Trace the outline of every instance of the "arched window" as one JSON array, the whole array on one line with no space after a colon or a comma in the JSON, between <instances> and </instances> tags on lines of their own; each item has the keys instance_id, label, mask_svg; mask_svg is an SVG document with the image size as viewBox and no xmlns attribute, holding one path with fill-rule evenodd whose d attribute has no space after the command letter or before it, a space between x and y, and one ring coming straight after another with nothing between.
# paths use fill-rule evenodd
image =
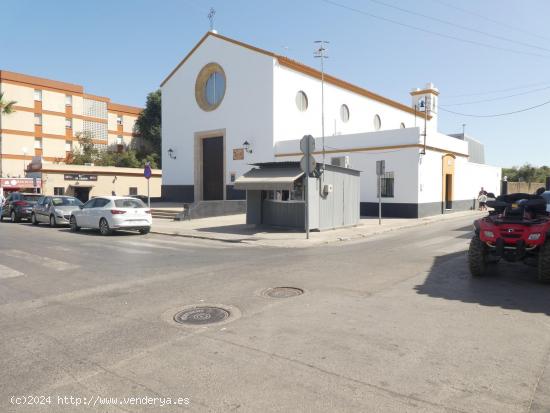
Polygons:
<instances>
[{"instance_id":1,"label":"arched window","mask_svg":"<svg viewBox=\"0 0 550 413\"><path fill-rule=\"evenodd\" d=\"M306 94L302 91L298 91L296 95L296 105L299 111L304 112L307 110L308 106L308 99Z\"/></svg>"},{"instance_id":2,"label":"arched window","mask_svg":"<svg viewBox=\"0 0 550 413\"><path fill-rule=\"evenodd\" d=\"M348 106L346 104L342 104L340 110L340 115L342 122L346 123L347 122L349 121L350 114Z\"/></svg>"},{"instance_id":3,"label":"arched window","mask_svg":"<svg viewBox=\"0 0 550 413\"><path fill-rule=\"evenodd\" d=\"M374 128L376 131L380 130L382 125L381 124L381 119L379 115L377 113L374 117L373 124L374 122Z\"/></svg>"}]
</instances>

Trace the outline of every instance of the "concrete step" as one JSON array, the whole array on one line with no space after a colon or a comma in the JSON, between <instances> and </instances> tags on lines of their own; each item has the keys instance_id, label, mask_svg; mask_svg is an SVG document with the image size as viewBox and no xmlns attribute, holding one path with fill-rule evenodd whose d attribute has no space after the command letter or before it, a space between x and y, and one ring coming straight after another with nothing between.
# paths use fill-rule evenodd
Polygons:
<instances>
[{"instance_id":1,"label":"concrete step","mask_svg":"<svg viewBox=\"0 0 550 413\"><path fill-rule=\"evenodd\" d=\"M151 213L153 218L172 220L176 219L176 218L181 212L181 210L167 209L151 209Z\"/></svg>"},{"instance_id":2,"label":"concrete step","mask_svg":"<svg viewBox=\"0 0 550 413\"><path fill-rule=\"evenodd\" d=\"M246 200L229 200L224 201L201 201L191 205L189 212L189 218L196 219L219 216L239 214L246 212ZM181 212L176 219L186 219Z\"/></svg>"}]
</instances>

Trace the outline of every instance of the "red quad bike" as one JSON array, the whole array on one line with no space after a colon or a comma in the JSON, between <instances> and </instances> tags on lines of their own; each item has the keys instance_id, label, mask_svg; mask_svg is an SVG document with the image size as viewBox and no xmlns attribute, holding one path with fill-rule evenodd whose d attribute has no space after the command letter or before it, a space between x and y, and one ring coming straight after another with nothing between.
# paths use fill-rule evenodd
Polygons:
<instances>
[{"instance_id":1,"label":"red quad bike","mask_svg":"<svg viewBox=\"0 0 550 413\"><path fill-rule=\"evenodd\" d=\"M540 196L519 193L499 196L493 201L488 201L487 205L494 209L489 215L474 222L475 234L470 244L468 255L470 272L475 277L483 276L486 272L488 264L497 262L503 259L509 262L516 262L520 261L538 268L538 280L546 283L550 282L550 216L547 212L547 201Z\"/></svg>"}]
</instances>

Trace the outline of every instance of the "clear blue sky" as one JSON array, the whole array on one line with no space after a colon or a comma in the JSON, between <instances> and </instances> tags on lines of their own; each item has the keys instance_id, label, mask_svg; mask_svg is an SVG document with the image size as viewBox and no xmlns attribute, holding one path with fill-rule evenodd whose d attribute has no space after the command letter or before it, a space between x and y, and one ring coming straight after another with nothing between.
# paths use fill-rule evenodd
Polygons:
<instances>
[{"instance_id":1,"label":"clear blue sky","mask_svg":"<svg viewBox=\"0 0 550 413\"><path fill-rule=\"evenodd\" d=\"M212 5L216 10L215 26L220 33L290 57L310 65L319 65L312 55L314 39L326 39L331 41L326 71L336 76L407 104L410 100L409 90L431 81L441 90L441 105L491 99L517 94L523 95L493 101L446 107L457 112L482 115L514 111L550 100L550 2L543 0L415 0L333 0L338 3L388 19L466 40L528 53L517 53L461 42L408 28L329 4L324 0L288 0L266 1L240 0L100 0L86 1L64 0L18 0L1 2L2 37L0 49L0 68L84 85L87 92L111 97L114 102L142 106L147 93L157 88L162 80L210 27L206 14ZM485 143L488 163L504 166L519 165L527 162L537 165L550 164L550 104L528 112L496 118L471 118L440 112L440 130L445 133L459 133L466 122L466 132ZM384 6L381 2L451 22L453 26ZM511 39L516 43L461 29L457 25ZM456 97L511 88L505 92ZM459 7L476 14L467 13L445 5ZM531 93L524 93L545 87L549 88ZM500 25L477 15L489 17Z\"/></svg>"}]
</instances>

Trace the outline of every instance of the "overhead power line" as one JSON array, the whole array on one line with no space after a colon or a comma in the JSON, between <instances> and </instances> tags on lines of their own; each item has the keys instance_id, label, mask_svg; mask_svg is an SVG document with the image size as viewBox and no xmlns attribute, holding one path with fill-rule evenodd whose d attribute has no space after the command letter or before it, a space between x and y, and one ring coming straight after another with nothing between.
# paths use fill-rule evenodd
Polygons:
<instances>
[{"instance_id":1,"label":"overhead power line","mask_svg":"<svg viewBox=\"0 0 550 413\"><path fill-rule=\"evenodd\" d=\"M509 52L517 54L534 56L549 59L550 55L541 54L532 52L524 51L497 46L473 40L466 39L426 29L381 16L359 9L336 2L332 0L320 0L326 3L337 7L373 18L411 29L440 37L474 45L481 46L486 48Z\"/></svg>"},{"instance_id":2,"label":"overhead power line","mask_svg":"<svg viewBox=\"0 0 550 413\"><path fill-rule=\"evenodd\" d=\"M380 0L368 0L374 3L379 4L386 7L394 9L413 15L417 16L451 26L459 29L476 33L500 40L512 43L519 45L536 49L544 51L550 52L550 49L540 46L505 37L503 36L497 35L481 30L465 26L446 20L436 17L428 15L387 3Z\"/></svg>"},{"instance_id":3,"label":"overhead power line","mask_svg":"<svg viewBox=\"0 0 550 413\"><path fill-rule=\"evenodd\" d=\"M508 24L488 17L473 11L465 9L461 7L455 6L454 4L450 4L444 1L438 0L431 0L446 7L460 11L466 14L472 15L490 22L494 24L502 26L515 31L519 32L542 39L546 40L550 40L550 38L524 29L519 27Z\"/></svg>"},{"instance_id":4,"label":"overhead power line","mask_svg":"<svg viewBox=\"0 0 550 413\"><path fill-rule=\"evenodd\" d=\"M441 104L438 106L442 107L459 106L470 104L474 104L479 103L496 101L506 99L513 97L525 95L541 91L550 89L550 85L546 87L540 88L524 92L514 94L510 95L487 99L478 100L474 101L466 102L455 103L442 105Z\"/></svg>"},{"instance_id":5,"label":"overhead power line","mask_svg":"<svg viewBox=\"0 0 550 413\"><path fill-rule=\"evenodd\" d=\"M548 82L540 82L538 83L528 84L526 85L503 89L489 91L472 93L465 94L451 95L445 95L446 98L469 97L472 96L478 96L487 95L504 92L523 89L531 87L546 85L550 85L550 83Z\"/></svg>"},{"instance_id":6,"label":"overhead power line","mask_svg":"<svg viewBox=\"0 0 550 413\"><path fill-rule=\"evenodd\" d=\"M482 118L488 118L506 116L524 112L531 110L550 104L550 100L534 106L533 106L514 111L504 113L484 115L472 114L468 114L456 112L446 109L442 107L439 107L439 110L453 114L461 116L469 117Z\"/></svg>"}]
</instances>

